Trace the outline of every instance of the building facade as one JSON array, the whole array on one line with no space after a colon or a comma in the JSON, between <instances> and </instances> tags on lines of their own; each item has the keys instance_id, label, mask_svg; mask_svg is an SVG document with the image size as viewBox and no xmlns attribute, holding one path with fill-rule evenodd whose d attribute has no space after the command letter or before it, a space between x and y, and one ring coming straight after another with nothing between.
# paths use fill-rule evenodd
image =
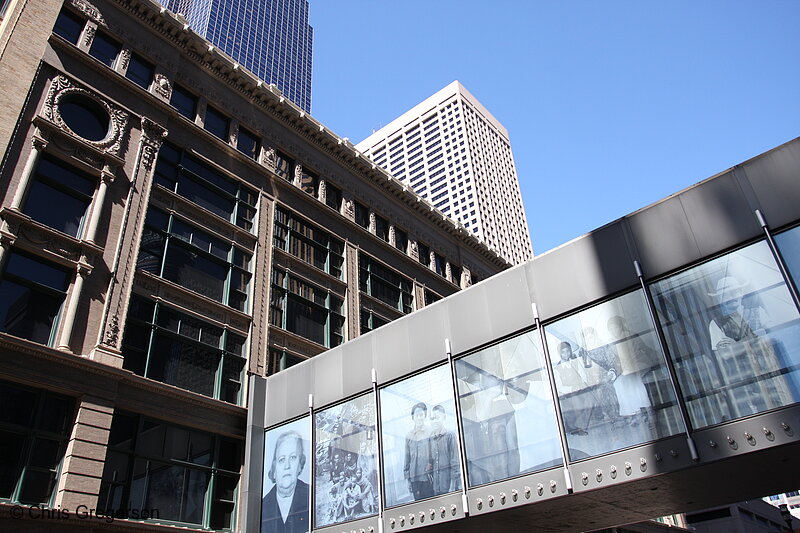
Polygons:
<instances>
[{"instance_id":1,"label":"building facade","mask_svg":"<svg viewBox=\"0 0 800 533\"><path fill-rule=\"evenodd\" d=\"M190 530L243 530L239 519L249 374L268 375L316 355L503 270L510 266L481 242L364 158L357 150L186 27L185 22L153 1L11 0L0 19L0 153L0 530L109 529L108 519L80 519L76 512L98 508L119 518L145 519L132 526L115 524L113 530L161 531L177 525Z\"/></svg>"},{"instance_id":2,"label":"building facade","mask_svg":"<svg viewBox=\"0 0 800 533\"><path fill-rule=\"evenodd\" d=\"M228 54L237 62L268 83L274 83L283 94L307 112L311 112L313 28L309 24L309 0L161 0L164 6L175 13L183 14L192 29Z\"/></svg>"},{"instance_id":3,"label":"building facade","mask_svg":"<svg viewBox=\"0 0 800 533\"><path fill-rule=\"evenodd\" d=\"M356 145L358 149L449 216L462 224L470 232L487 243L514 265L533 258L533 252L508 132L459 82L455 81L377 131Z\"/></svg>"}]
</instances>

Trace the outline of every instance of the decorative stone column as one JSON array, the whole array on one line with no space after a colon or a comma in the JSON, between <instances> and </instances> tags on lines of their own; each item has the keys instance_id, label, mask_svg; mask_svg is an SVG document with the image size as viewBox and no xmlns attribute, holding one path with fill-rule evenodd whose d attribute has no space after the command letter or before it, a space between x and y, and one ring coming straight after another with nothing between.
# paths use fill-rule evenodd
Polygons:
<instances>
[{"instance_id":1,"label":"decorative stone column","mask_svg":"<svg viewBox=\"0 0 800 533\"><path fill-rule=\"evenodd\" d=\"M41 152L48 144L46 140L38 136L39 130L36 129L32 141L32 149L23 169L21 178L11 204L11 209L19 210L26 193L28 189L33 176L33 170L38 161Z\"/></svg>"},{"instance_id":2,"label":"decorative stone column","mask_svg":"<svg viewBox=\"0 0 800 533\"><path fill-rule=\"evenodd\" d=\"M296 187L300 188L302 184L303 166L297 163L294 170L294 174L292 182Z\"/></svg>"},{"instance_id":3,"label":"decorative stone column","mask_svg":"<svg viewBox=\"0 0 800 533\"><path fill-rule=\"evenodd\" d=\"M417 240L415 238L409 237L409 255L415 260L419 261L419 252Z\"/></svg>"},{"instance_id":4,"label":"decorative stone column","mask_svg":"<svg viewBox=\"0 0 800 533\"><path fill-rule=\"evenodd\" d=\"M99 223L103 211L108 185L114 180L114 174L109 166L106 164L102 172L90 217L88 226L85 233L85 240L91 243L96 244L95 240Z\"/></svg>"},{"instance_id":5,"label":"decorative stone column","mask_svg":"<svg viewBox=\"0 0 800 533\"><path fill-rule=\"evenodd\" d=\"M327 200L327 187L325 179L320 178L319 182L318 193L318 200L324 204L326 204Z\"/></svg>"},{"instance_id":6,"label":"decorative stone column","mask_svg":"<svg viewBox=\"0 0 800 533\"><path fill-rule=\"evenodd\" d=\"M396 247L396 227L392 224L390 222L389 231L389 244L395 247Z\"/></svg>"},{"instance_id":7,"label":"decorative stone column","mask_svg":"<svg viewBox=\"0 0 800 533\"><path fill-rule=\"evenodd\" d=\"M355 221L355 212L354 201L353 196L346 192L343 192L343 214L348 220Z\"/></svg>"},{"instance_id":8,"label":"decorative stone column","mask_svg":"<svg viewBox=\"0 0 800 533\"><path fill-rule=\"evenodd\" d=\"M76 267L77 275L70 294L67 309L65 314L59 342L57 348L63 351L71 352L70 343L76 315L79 302L82 294L85 278L91 273L92 267L87 263L80 261Z\"/></svg>"},{"instance_id":9,"label":"decorative stone column","mask_svg":"<svg viewBox=\"0 0 800 533\"><path fill-rule=\"evenodd\" d=\"M0 229L0 272L4 271L6 257L11 248L12 247L16 237L12 234L8 232L4 229Z\"/></svg>"},{"instance_id":10,"label":"decorative stone column","mask_svg":"<svg viewBox=\"0 0 800 533\"><path fill-rule=\"evenodd\" d=\"M455 284L460 286L460 280L456 280L452 279L452 272L451 265L449 261L445 260L445 278Z\"/></svg>"}]
</instances>

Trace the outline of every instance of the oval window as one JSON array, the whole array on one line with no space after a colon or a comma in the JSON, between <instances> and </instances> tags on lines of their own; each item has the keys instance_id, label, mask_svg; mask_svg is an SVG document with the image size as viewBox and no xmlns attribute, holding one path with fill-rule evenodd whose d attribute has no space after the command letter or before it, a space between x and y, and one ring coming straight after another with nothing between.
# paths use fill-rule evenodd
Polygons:
<instances>
[{"instance_id":1,"label":"oval window","mask_svg":"<svg viewBox=\"0 0 800 533\"><path fill-rule=\"evenodd\" d=\"M101 141L107 136L110 124L110 116L100 104L85 96L76 95L65 97L58 105L60 115L68 127L76 134L85 139L92 141Z\"/></svg>"}]
</instances>

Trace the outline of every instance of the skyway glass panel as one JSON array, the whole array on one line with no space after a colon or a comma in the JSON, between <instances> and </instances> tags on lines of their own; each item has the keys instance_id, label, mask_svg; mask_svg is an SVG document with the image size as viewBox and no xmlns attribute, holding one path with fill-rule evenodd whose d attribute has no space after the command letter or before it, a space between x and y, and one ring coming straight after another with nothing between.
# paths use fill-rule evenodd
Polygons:
<instances>
[{"instance_id":1,"label":"skyway glass panel","mask_svg":"<svg viewBox=\"0 0 800 533\"><path fill-rule=\"evenodd\" d=\"M385 502L389 507L421 500L461 489L460 461L457 438L454 397L449 366L444 365L386 387L380 391Z\"/></svg>"},{"instance_id":2,"label":"skyway glass panel","mask_svg":"<svg viewBox=\"0 0 800 533\"><path fill-rule=\"evenodd\" d=\"M539 346L538 332L532 331L512 338L464 357L456 361L457 383L462 417L469 486L475 486L545 469L562 464L562 457L553 402L543 355Z\"/></svg>"},{"instance_id":3,"label":"skyway glass panel","mask_svg":"<svg viewBox=\"0 0 800 533\"><path fill-rule=\"evenodd\" d=\"M264 471L262 492L261 533L305 533L309 531L309 519L311 456L310 422L308 416L267 431L265 436L264 459Z\"/></svg>"},{"instance_id":4,"label":"skyway glass panel","mask_svg":"<svg viewBox=\"0 0 800 533\"><path fill-rule=\"evenodd\" d=\"M677 369L678 377L693 425L697 428L732 420L794 403L800 399L800 375L797 370L800 359L800 317L766 242L762 241L656 282L651 287L661 325L665 333L669 350Z\"/></svg>"},{"instance_id":5,"label":"skyway glass panel","mask_svg":"<svg viewBox=\"0 0 800 533\"><path fill-rule=\"evenodd\" d=\"M315 413L315 487L314 527L319 528L376 514L378 509L377 442L375 427L375 409L374 396L370 393Z\"/></svg>"},{"instance_id":6,"label":"skyway glass panel","mask_svg":"<svg viewBox=\"0 0 800 533\"><path fill-rule=\"evenodd\" d=\"M578 460L665 437L684 431L666 365L642 291L638 290L565 318L545 327L546 335L568 442L571 460Z\"/></svg>"}]
</instances>

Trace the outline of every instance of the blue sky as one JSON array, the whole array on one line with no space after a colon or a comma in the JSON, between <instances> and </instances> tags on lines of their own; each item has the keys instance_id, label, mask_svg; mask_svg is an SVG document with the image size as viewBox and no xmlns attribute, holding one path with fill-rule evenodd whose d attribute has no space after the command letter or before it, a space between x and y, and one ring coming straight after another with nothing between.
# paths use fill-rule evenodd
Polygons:
<instances>
[{"instance_id":1,"label":"blue sky","mask_svg":"<svg viewBox=\"0 0 800 533\"><path fill-rule=\"evenodd\" d=\"M800 135L800 1L665 1L401 0L310 0L314 32L313 115L336 133L357 142L457 78L509 131L535 252L539 254Z\"/></svg>"}]
</instances>

